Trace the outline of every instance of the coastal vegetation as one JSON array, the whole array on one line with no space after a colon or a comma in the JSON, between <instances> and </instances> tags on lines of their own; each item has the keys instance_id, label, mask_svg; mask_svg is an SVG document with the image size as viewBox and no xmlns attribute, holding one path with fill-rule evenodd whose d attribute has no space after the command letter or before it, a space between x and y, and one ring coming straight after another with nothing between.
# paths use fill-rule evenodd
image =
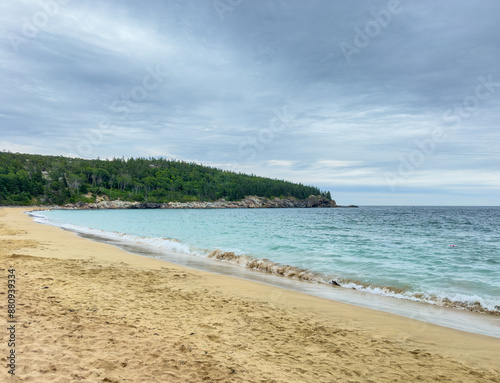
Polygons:
<instances>
[{"instance_id":1,"label":"coastal vegetation","mask_svg":"<svg viewBox=\"0 0 500 383\"><path fill-rule=\"evenodd\" d=\"M279 180L234 172L182 161L159 158L115 158L110 160L71 158L66 157L0 152L0 205L41 205L74 203L78 202L91 203L101 199L159 203L172 202L214 201L222 198L231 201L238 201L249 195L270 198L290 198L305 199L311 195L320 196L331 199L330 192L322 192L316 187Z\"/></svg>"}]
</instances>

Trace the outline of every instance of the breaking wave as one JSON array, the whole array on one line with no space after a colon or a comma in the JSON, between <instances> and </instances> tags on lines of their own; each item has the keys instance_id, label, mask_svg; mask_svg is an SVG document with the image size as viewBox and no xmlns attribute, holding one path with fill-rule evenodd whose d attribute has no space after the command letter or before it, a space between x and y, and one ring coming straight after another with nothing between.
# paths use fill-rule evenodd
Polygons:
<instances>
[{"instance_id":1,"label":"breaking wave","mask_svg":"<svg viewBox=\"0 0 500 383\"><path fill-rule=\"evenodd\" d=\"M239 255L232 252L224 252L217 249L208 253L209 258L221 261L225 261L254 270L292 279L308 282L337 286L389 297L427 303L447 307L500 316L500 306L486 303L482 297L456 294L452 296L444 296L438 293L435 294L411 291L391 286L374 286L351 279L314 272L310 270L289 265L284 265L265 259L259 259L246 255Z\"/></svg>"},{"instance_id":2,"label":"breaking wave","mask_svg":"<svg viewBox=\"0 0 500 383\"><path fill-rule=\"evenodd\" d=\"M48 224L83 234L92 235L107 239L123 241L163 250L197 255L195 252L191 251L189 247L183 244L176 239L169 238L142 237L119 232L107 231L70 224L58 224L49 220L44 216L35 212L31 212L30 215L34 218L35 222Z\"/></svg>"}]
</instances>

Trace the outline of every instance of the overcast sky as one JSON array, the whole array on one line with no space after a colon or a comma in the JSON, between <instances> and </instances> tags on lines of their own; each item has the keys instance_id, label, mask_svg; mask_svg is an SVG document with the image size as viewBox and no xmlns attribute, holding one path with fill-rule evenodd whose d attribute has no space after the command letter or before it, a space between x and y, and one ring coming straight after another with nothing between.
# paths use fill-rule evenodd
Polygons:
<instances>
[{"instance_id":1,"label":"overcast sky","mask_svg":"<svg viewBox=\"0 0 500 383\"><path fill-rule=\"evenodd\" d=\"M330 191L337 203L367 205L500 205L500 1L434 1L236 0L165 0L127 1L11 0L0 2L0 150L91 158L159 156L197 162L210 166L310 184Z\"/></svg>"}]
</instances>

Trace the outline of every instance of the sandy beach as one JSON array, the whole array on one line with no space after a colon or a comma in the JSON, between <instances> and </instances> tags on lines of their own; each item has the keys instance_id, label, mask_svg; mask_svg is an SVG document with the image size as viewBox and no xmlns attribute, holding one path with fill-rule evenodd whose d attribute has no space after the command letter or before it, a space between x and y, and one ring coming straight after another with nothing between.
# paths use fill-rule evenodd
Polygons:
<instances>
[{"instance_id":1,"label":"sandy beach","mask_svg":"<svg viewBox=\"0 0 500 383\"><path fill-rule=\"evenodd\" d=\"M445 328L394 315L335 302L240 279L186 268L155 259L134 255L109 245L92 241L54 227L35 223L21 208L1 208L0 213L0 309L2 321L0 356L0 382L306 382L500 382L500 339ZM15 344L15 376L8 374L8 332L7 282L10 269L14 269L16 283Z\"/></svg>"}]
</instances>

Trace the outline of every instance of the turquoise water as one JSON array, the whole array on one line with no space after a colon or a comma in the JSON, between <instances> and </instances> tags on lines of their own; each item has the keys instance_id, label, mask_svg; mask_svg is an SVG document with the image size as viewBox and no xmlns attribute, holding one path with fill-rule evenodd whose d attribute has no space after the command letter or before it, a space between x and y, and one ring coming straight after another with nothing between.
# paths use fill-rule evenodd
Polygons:
<instances>
[{"instance_id":1,"label":"turquoise water","mask_svg":"<svg viewBox=\"0 0 500 383\"><path fill-rule=\"evenodd\" d=\"M56 210L41 213L50 223L83 232L119 238L141 244L186 253L186 257L200 256L233 262L245 267L256 268L292 278L322 283L336 282L341 286L399 298L478 311L500 314L500 207L362 207L358 209L244 209L198 210Z\"/></svg>"}]
</instances>

